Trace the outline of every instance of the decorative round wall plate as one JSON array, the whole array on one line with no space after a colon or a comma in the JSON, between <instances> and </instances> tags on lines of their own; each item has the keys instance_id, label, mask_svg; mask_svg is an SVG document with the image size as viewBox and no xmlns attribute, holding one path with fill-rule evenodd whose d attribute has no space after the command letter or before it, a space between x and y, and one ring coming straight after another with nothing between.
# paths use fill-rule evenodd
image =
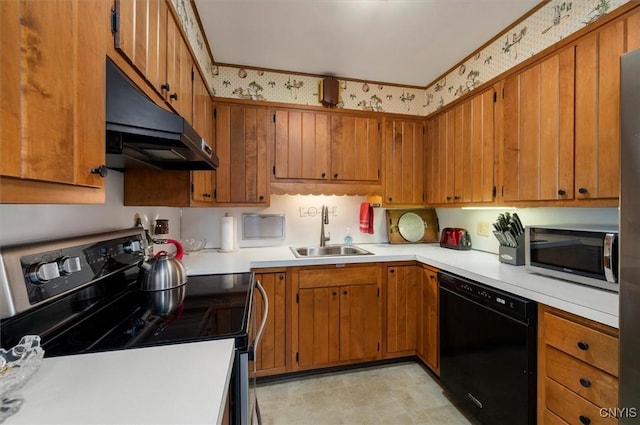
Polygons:
<instances>
[{"instance_id":1,"label":"decorative round wall plate","mask_svg":"<svg viewBox=\"0 0 640 425\"><path fill-rule=\"evenodd\" d=\"M419 242L424 236L427 225L420 216L413 212L406 212L398 219L398 231L403 238L409 242Z\"/></svg>"}]
</instances>

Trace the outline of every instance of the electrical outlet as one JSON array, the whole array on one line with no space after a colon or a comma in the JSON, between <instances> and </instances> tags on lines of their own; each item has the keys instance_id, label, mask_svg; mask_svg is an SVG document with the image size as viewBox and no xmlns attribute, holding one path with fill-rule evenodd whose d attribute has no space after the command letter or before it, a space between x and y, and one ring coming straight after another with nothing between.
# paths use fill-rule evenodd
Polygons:
<instances>
[{"instance_id":1,"label":"electrical outlet","mask_svg":"<svg viewBox=\"0 0 640 425\"><path fill-rule=\"evenodd\" d=\"M479 236L483 236L487 237L490 235L490 231L491 225L489 222L477 222L477 235Z\"/></svg>"}]
</instances>

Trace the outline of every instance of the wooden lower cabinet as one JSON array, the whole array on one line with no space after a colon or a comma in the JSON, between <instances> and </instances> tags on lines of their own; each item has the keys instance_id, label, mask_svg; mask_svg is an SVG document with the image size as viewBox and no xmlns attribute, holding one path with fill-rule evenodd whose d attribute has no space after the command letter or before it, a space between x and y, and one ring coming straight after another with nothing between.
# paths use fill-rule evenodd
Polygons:
<instances>
[{"instance_id":1,"label":"wooden lower cabinet","mask_svg":"<svg viewBox=\"0 0 640 425\"><path fill-rule=\"evenodd\" d=\"M619 421L608 412L614 412L618 405L618 360L619 356L618 333L616 329L545 306L539 305L538 351L538 424L615 424Z\"/></svg>"},{"instance_id":2,"label":"wooden lower cabinet","mask_svg":"<svg viewBox=\"0 0 640 425\"><path fill-rule=\"evenodd\" d=\"M268 302L268 312L267 321L255 354L257 377L286 373L286 289L287 275L284 270L273 271L256 272L255 278L262 286L267 294ZM259 321L263 314L264 308L256 289L256 317Z\"/></svg>"},{"instance_id":3,"label":"wooden lower cabinet","mask_svg":"<svg viewBox=\"0 0 640 425\"><path fill-rule=\"evenodd\" d=\"M386 300L386 328L385 357L394 357L406 355L414 355L417 347L417 323L419 303L419 296L421 277L421 269L415 265L386 265L386 274L385 296Z\"/></svg>"},{"instance_id":4,"label":"wooden lower cabinet","mask_svg":"<svg viewBox=\"0 0 640 425\"><path fill-rule=\"evenodd\" d=\"M307 369L380 359L381 327L381 265L335 265L328 267L314 267L298 269L294 272L293 296L294 318L294 369Z\"/></svg>"},{"instance_id":5,"label":"wooden lower cabinet","mask_svg":"<svg viewBox=\"0 0 640 425\"><path fill-rule=\"evenodd\" d=\"M438 269L426 266L421 266L421 275L419 296L418 325L417 355L432 371L439 375L440 371L439 354L439 307L438 284Z\"/></svg>"}]
</instances>

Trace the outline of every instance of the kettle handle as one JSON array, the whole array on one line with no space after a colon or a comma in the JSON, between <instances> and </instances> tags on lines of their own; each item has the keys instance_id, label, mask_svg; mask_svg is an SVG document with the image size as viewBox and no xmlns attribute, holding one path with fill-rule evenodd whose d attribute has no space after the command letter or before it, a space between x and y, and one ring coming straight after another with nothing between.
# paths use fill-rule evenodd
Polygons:
<instances>
[{"instance_id":1,"label":"kettle handle","mask_svg":"<svg viewBox=\"0 0 640 425\"><path fill-rule=\"evenodd\" d=\"M183 258L184 253L184 249L182 245L178 240L172 239L167 239L166 241L167 243L172 244L176 246L176 252L175 256L178 260L182 260Z\"/></svg>"}]
</instances>

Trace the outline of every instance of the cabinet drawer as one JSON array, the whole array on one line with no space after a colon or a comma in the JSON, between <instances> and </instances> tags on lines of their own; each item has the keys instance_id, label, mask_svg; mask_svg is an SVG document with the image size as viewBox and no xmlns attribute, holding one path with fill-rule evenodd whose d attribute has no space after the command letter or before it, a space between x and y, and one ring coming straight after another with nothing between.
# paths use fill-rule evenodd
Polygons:
<instances>
[{"instance_id":1,"label":"cabinet drawer","mask_svg":"<svg viewBox=\"0 0 640 425\"><path fill-rule=\"evenodd\" d=\"M618 362L619 352L618 339L597 330L570 321L552 314L544 312L544 334L546 344L550 345L596 367L601 369L617 377L618 375Z\"/></svg>"},{"instance_id":2,"label":"cabinet drawer","mask_svg":"<svg viewBox=\"0 0 640 425\"><path fill-rule=\"evenodd\" d=\"M547 377L544 384L546 392L545 395L545 403L548 409L555 414L571 425L582 425L586 424L593 425L613 425L618 423L617 419L610 417L602 417L599 407L591 403Z\"/></svg>"},{"instance_id":3,"label":"cabinet drawer","mask_svg":"<svg viewBox=\"0 0 640 425\"><path fill-rule=\"evenodd\" d=\"M303 289L349 285L377 284L380 279L380 275L381 271L379 266L366 266L362 267L349 267L330 269L312 269L300 270L299 275L299 287Z\"/></svg>"},{"instance_id":4,"label":"cabinet drawer","mask_svg":"<svg viewBox=\"0 0 640 425\"><path fill-rule=\"evenodd\" d=\"M618 380L617 378L551 347L546 346L546 375L566 387L600 407L613 407L618 406Z\"/></svg>"},{"instance_id":5,"label":"cabinet drawer","mask_svg":"<svg viewBox=\"0 0 640 425\"><path fill-rule=\"evenodd\" d=\"M567 422L566 422L553 413L547 409L544 410L543 419L544 419L542 422L538 421L538 423L541 423L545 425L568 425Z\"/></svg>"}]
</instances>

